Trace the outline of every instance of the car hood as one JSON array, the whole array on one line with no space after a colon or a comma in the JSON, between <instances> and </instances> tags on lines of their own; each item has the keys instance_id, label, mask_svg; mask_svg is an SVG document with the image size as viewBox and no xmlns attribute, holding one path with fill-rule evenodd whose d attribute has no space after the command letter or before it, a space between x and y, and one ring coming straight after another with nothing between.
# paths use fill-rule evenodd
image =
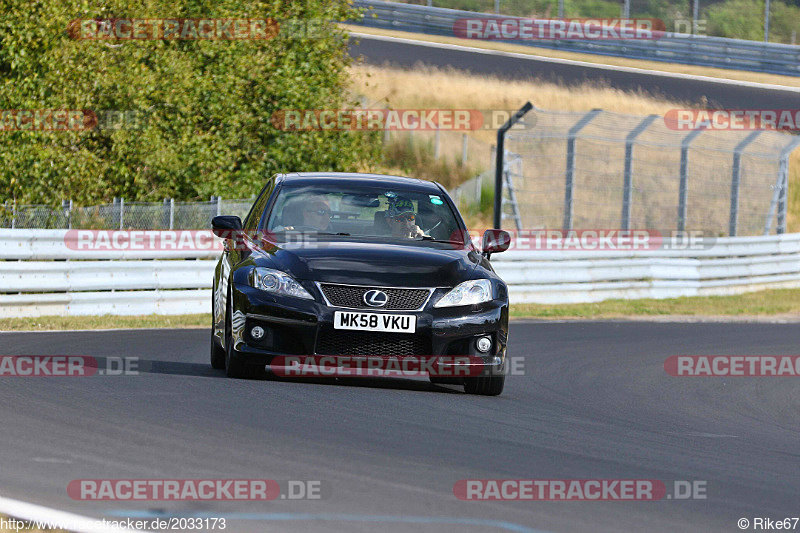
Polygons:
<instances>
[{"instance_id":1,"label":"car hood","mask_svg":"<svg viewBox=\"0 0 800 533\"><path fill-rule=\"evenodd\" d=\"M454 249L452 245L437 243L426 243L413 245L335 241L319 243L314 247L276 247L268 252L256 252L253 257L256 265L279 269L299 280L362 285L416 287L451 287L470 278L481 258L477 251L466 249Z\"/></svg>"}]
</instances>

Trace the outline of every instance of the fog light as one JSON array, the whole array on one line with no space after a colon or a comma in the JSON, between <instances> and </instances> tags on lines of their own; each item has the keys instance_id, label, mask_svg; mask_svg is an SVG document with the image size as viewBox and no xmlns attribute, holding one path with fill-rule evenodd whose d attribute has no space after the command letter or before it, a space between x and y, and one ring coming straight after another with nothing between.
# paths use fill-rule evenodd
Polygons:
<instances>
[{"instance_id":1,"label":"fog light","mask_svg":"<svg viewBox=\"0 0 800 533\"><path fill-rule=\"evenodd\" d=\"M484 353L489 351L492 346L492 340L488 337L485 336L480 338L476 342L476 346L479 351Z\"/></svg>"},{"instance_id":2,"label":"fog light","mask_svg":"<svg viewBox=\"0 0 800 533\"><path fill-rule=\"evenodd\" d=\"M265 332L263 328L259 326L256 326L251 329L251 335L254 339L258 340L262 338L263 337Z\"/></svg>"}]
</instances>

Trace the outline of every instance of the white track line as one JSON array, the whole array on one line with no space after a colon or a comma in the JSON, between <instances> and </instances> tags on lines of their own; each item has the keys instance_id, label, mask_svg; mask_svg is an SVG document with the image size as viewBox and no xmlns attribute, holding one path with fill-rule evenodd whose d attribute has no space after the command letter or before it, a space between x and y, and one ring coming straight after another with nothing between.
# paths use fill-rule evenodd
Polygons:
<instances>
[{"instance_id":1,"label":"white track line","mask_svg":"<svg viewBox=\"0 0 800 533\"><path fill-rule=\"evenodd\" d=\"M679 79L686 79L720 84L755 88L787 92L800 94L800 88L774 84L769 84L689 74L677 73L623 66L607 65L582 61L541 56L529 54L500 51L461 45L431 42L422 40L349 32L349 35L359 38L401 43L427 47L460 51L487 55L498 56L585 67L601 70L625 72Z\"/></svg>"},{"instance_id":2,"label":"white track line","mask_svg":"<svg viewBox=\"0 0 800 533\"><path fill-rule=\"evenodd\" d=\"M0 497L0 512L20 520L58 523L68 527L68 531L80 533L99 533L127 531L144 531L126 528L98 527L73 527L82 525L88 526L92 523L101 521L101 519L91 518L34 504L8 498ZM124 519L115 519L120 522Z\"/></svg>"}]
</instances>

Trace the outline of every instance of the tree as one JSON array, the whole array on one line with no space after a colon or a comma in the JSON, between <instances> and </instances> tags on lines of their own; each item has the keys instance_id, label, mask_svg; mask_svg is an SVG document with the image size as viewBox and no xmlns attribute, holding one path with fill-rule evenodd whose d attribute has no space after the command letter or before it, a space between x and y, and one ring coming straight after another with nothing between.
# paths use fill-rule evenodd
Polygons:
<instances>
[{"instance_id":1,"label":"tree","mask_svg":"<svg viewBox=\"0 0 800 533\"><path fill-rule=\"evenodd\" d=\"M378 146L376 134L310 131L288 133L275 129L269 117L281 109L348 108L346 35L335 25L319 26L312 36L278 32L277 38L262 40L75 40L76 26L69 23L76 19L267 19L299 22L344 20L355 15L346 0L277 0L273 2L238 0L110 0L95 8L80 0L47 1L0 0L4 16L0 21L0 101L4 110L66 109L95 111L101 125L88 131L0 131L0 199L54 204L67 197L84 204L110 200L114 195L137 200L155 200L169 196L184 199L207 199L209 195L248 196L258 191L265 178L275 172L309 170L354 170L374 157ZM128 113L120 116L103 110Z\"/></svg>"}]
</instances>

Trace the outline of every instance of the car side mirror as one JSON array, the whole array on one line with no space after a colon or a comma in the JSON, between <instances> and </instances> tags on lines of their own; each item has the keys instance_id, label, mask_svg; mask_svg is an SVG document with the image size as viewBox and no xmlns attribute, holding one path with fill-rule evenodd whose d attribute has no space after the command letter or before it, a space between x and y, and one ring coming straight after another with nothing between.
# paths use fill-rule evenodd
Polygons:
<instances>
[{"instance_id":1,"label":"car side mirror","mask_svg":"<svg viewBox=\"0 0 800 533\"><path fill-rule=\"evenodd\" d=\"M212 230L215 236L225 239L234 239L236 233L242 231L242 222L239 216L222 215L224 216L217 216L212 219Z\"/></svg>"},{"instance_id":2,"label":"car side mirror","mask_svg":"<svg viewBox=\"0 0 800 533\"><path fill-rule=\"evenodd\" d=\"M510 234L506 231L498 229L489 229L484 232L482 243L482 254L489 259L492 253L498 253L506 251L509 247L511 243L511 239Z\"/></svg>"}]
</instances>

